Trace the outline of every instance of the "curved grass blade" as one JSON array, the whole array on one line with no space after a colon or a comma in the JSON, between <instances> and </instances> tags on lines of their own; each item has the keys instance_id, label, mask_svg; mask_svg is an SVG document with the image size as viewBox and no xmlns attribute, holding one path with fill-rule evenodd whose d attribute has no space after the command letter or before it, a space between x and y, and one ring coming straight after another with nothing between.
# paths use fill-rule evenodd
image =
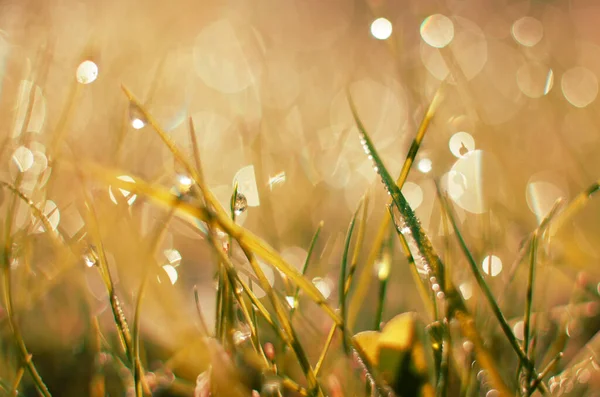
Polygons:
<instances>
[{"instance_id":1,"label":"curved grass blade","mask_svg":"<svg viewBox=\"0 0 600 397\"><path fill-rule=\"evenodd\" d=\"M552 226L549 231L550 235L555 235L568 220L572 219L574 215L582 209L600 190L600 180L593 183L586 189L580 193L572 200L568 203L565 209L554 221Z\"/></svg>"},{"instance_id":2,"label":"curved grass blade","mask_svg":"<svg viewBox=\"0 0 600 397\"><path fill-rule=\"evenodd\" d=\"M346 272L349 253L350 245L356 220L357 217L363 203L361 200L351 219L346 236L340 269L339 283L338 288L339 300L342 324L346 325ZM346 343L346 339L343 338L344 353L349 354L349 347ZM342 332L344 332L345 327L342 327Z\"/></svg>"},{"instance_id":3,"label":"curved grass blade","mask_svg":"<svg viewBox=\"0 0 600 397\"><path fill-rule=\"evenodd\" d=\"M367 290L372 273L371 269L375 264L376 260L379 255L391 220L387 217L383 217L368 257L366 263L365 269L359 278L359 283L354 294L351 298L351 311L349 315L349 326L353 324L360 307L359 303L363 301ZM442 83L426 111L420 124L416 135L412 142L399 176L396 181L396 185L401 189L407 178L426 133L441 102L442 98L443 83ZM419 282L420 290L424 303L429 306L427 295L423 295L422 290L422 283ZM415 281L420 280L415 271L413 275ZM408 251L404 250L406 255L412 257ZM400 237L401 241L404 238ZM404 249L405 244L402 244ZM411 271L413 270L411 265Z\"/></svg>"},{"instance_id":4,"label":"curved grass blade","mask_svg":"<svg viewBox=\"0 0 600 397\"><path fill-rule=\"evenodd\" d=\"M532 360L533 352L530 354L529 350L531 331L530 333L531 319L531 315L533 303L534 283L535 271L537 258L538 242L542 236L548 225L551 220L558 211L563 201L560 197L545 217L538 228L533 232L530 247L530 263L528 275L528 280L526 294L526 303L524 319L524 335L523 348L525 355ZM531 381L531 377L535 375L535 374L528 370L525 376L527 386Z\"/></svg>"},{"instance_id":5,"label":"curved grass blade","mask_svg":"<svg viewBox=\"0 0 600 397\"><path fill-rule=\"evenodd\" d=\"M341 319L329 305L319 290L310 282L301 275L298 270L283 260L281 256L271 247L259 238L232 222L209 189L205 189L204 194L208 202L206 204L214 207L215 211L214 216L219 225L243 247L246 251L250 251L261 257L288 277L291 281L295 283L338 324L341 324ZM187 160L150 113L146 109L134 96L126 87L122 86L123 90L130 102L137 106L153 128L157 133L176 159L182 164L196 182L200 183L200 177L198 172Z\"/></svg>"},{"instance_id":6,"label":"curved grass blade","mask_svg":"<svg viewBox=\"0 0 600 397\"><path fill-rule=\"evenodd\" d=\"M447 285L444 279L443 263L433 249L431 243L421 227L415 215L397 186L391 178L367 133L359 117L352 99L348 93L348 100L359 131L359 137L367 155L371 156L373 161L375 170L379 174L386 189L391 196L395 207L398 211L396 226L406 238L415 261L420 263L427 272L436 276L436 285L438 281L442 288L449 285L440 295L450 306L448 312L459 320L464 334L473 341L481 363L488 371L494 387L503 395L507 396L511 394L498 372L494 361L486 350L476 329L474 323L457 291L449 280Z\"/></svg>"},{"instance_id":7,"label":"curved grass blade","mask_svg":"<svg viewBox=\"0 0 600 397\"><path fill-rule=\"evenodd\" d=\"M115 292L113 280L111 275L102 240L97 215L92 205L92 201L84 187L82 191L85 205L87 222L86 223L89 227L90 237L97 250L98 255L99 271L105 285L109 299L110 305L118 332L119 337L124 348L127 357L130 363L134 365L133 354L132 337L119 300ZM75 169L80 181L80 186L85 187L85 179L80 169Z\"/></svg>"},{"instance_id":8,"label":"curved grass blade","mask_svg":"<svg viewBox=\"0 0 600 397\"><path fill-rule=\"evenodd\" d=\"M365 194L362 200L362 212L354 248L350 268L348 272L346 283L344 287L344 291L346 296L348 295L351 287L354 276L358 263L359 258L364 240L366 227L366 223L368 215L369 195ZM347 324L347 320L344 318L345 324ZM347 328L351 329L350 327Z\"/></svg>"},{"instance_id":9,"label":"curved grass blade","mask_svg":"<svg viewBox=\"0 0 600 397\"><path fill-rule=\"evenodd\" d=\"M530 372L535 373L535 368L521 347L505 317L497 303L490 289L482 275L460 232L453 214L451 210L450 205L445 197L443 197L439 191L439 186L435 185L438 189L438 193L443 204L444 210L449 219L460 245L462 251L467 259L470 269L485 297L510 345L517 354L520 361L520 365L524 366ZM539 386L541 393L547 393L547 388L542 383Z\"/></svg>"},{"instance_id":10,"label":"curved grass blade","mask_svg":"<svg viewBox=\"0 0 600 397\"><path fill-rule=\"evenodd\" d=\"M554 368L563 357L563 353L560 351L540 373L533 381L530 385L527 391L526 397L527 397L534 393L538 386L543 380Z\"/></svg>"},{"instance_id":11,"label":"curved grass blade","mask_svg":"<svg viewBox=\"0 0 600 397\"><path fill-rule=\"evenodd\" d=\"M382 249L381 260L379 263L380 268L378 270L379 287L377 308L375 314L374 329L380 331L381 329L381 324L383 320L383 314L385 307L385 299L389 277L391 269L392 253L392 242L390 238Z\"/></svg>"},{"instance_id":12,"label":"curved grass blade","mask_svg":"<svg viewBox=\"0 0 600 397\"><path fill-rule=\"evenodd\" d=\"M3 295L5 308L9 325L21 354L21 358L31 376L38 391L43 397L50 397L51 395L47 387L38 372L32 360L25 343L14 315L14 308L12 296L12 268L11 264L12 250L12 230L14 219L14 208L17 198L22 198L33 208L37 210L36 216L42 221L47 235L53 232L45 215L34 206L32 201L15 188L14 195L8 210L5 227L5 243L2 255Z\"/></svg>"},{"instance_id":13,"label":"curved grass blade","mask_svg":"<svg viewBox=\"0 0 600 397\"><path fill-rule=\"evenodd\" d=\"M289 343L297 358L300 366L305 374L309 385L310 392L323 397L323 393L312 368L309 362L306 354L289 319L282 303L277 297L252 252L243 249L244 252L254 272L258 279L259 284L269 299L274 308L278 320L287 336L285 342Z\"/></svg>"},{"instance_id":14,"label":"curved grass blade","mask_svg":"<svg viewBox=\"0 0 600 397\"><path fill-rule=\"evenodd\" d=\"M316 244L317 240L324 225L324 221L320 221L320 222L311 240L310 244L304 264L302 270L302 275L305 276ZM293 305L290 311L290 322L298 306L299 293L300 291L299 287L296 287L293 297Z\"/></svg>"},{"instance_id":15,"label":"curved grass blade","mask_svg":"<svg viewBox=\"0 0 600 397\"><path fill-rule=\"evenodd\" d=\"M393 204L398 211L397 219L394 220L403 235L411 235L407 239L409 246L413 245L411 252L416 263L433 273L444 286L443 274L440 270L442 266L440 259L435 253L429 240L422 229L416 216L398 187L391 177L378 154L359 117L353 101L348 92L348 100L353 115L359 131L359 137L366 154L371 157L373 162L375 171L379 174L388 193L391 196Z\"/></svg>"}]
</instances>

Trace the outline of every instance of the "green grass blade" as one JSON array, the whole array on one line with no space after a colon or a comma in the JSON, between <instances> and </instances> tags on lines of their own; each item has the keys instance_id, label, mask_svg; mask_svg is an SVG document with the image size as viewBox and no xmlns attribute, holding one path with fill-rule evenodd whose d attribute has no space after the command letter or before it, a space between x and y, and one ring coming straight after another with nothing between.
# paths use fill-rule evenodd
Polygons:
<instances>
[{"instance_id":1,"label":"green grass blade","mask_svg":"<svg viewBox=\"0 0 600 397\"><path fill-rule=\"evenodd\" d=\"M431 281L432 287L436 284L442 288L449 284L449 288L444 291L439 296L450 304L449 313L458 319L464 334L473 341L480 362L488 372L493 385L503 395L509 395L508 388L502 379L494 362L484 345L464 304L458 293L450 281L446 284L444 277L443 265L422 228L418 220L398 187L391 178L368 135L359 117L351 97L348 93L349 104L359 130L359 137L367 155L371 156L376 172L381 176L383 184L392 198L394 205L398 211L396 226L407 239L414 259L428 272L437 278Z\"/></svg>"},{"instance_id":2,"label":"green grass blade","mask_svg":"<svg viewBox=\"0 0 600 397\"><path fill-rule=\"evenodd\" d=\"M356 289L351 299L349 318L349 326L353 325L362 301L363 301L367 291L372 273L372 269L379 255L391 220L385 216L382 220L367 259L365 268L361 275ZM428 107L423 118L404 162L399 176L396 181L396 184L401 190L408 176L426 133L443 97L442 92L444 85L442 84L438 89L432 101ZM421 294L424 302L427 306L431 306L426 295ZM405 254L409 255L408 251L405 250ZM415 281L420 279L416 276ZM422 292L422 287L419 291Z\"/></svg>"},{"instance_id":3,"label":"green grass blade","mask_svg":"<svg viewBox=\"0 0 600 397\"><path fill-rule=\"evenodd\" d=\"M309 385L310 391L318 396L323 396L323 393L312 368L309 362L306 354L289 319L282 303L277 297L253 254L247 250L243 249L246 256L254 272L258 279L260 286L263 290L273 306L278 320L284 331L287 337L287 343L290 344L306 377Z\"/></svg>"},{"instance_id":4,"label":"green grass blade","mask_svg":"<svg viewBox=\"0 0 600 397\"><path fill-rule=\"evenodd\" d=\"M303 265L302 271L302 275L305 276L308 269L313 252L317 241L324 224L322 220L318 226L311 240L305 261ZM299 293L300 291L299 287L296 287L293 297L293 306L290 311L290 322L298 306Z\"/></svg>"},{"instance_id":5,"label":"green grass blade","mask_svg":"<svg viewBox=\"0 0 600 397\"><path fill-rule=\"evenodd\" d=\"M535 368L521 347L505 317L495 299L490 289L482 275L474 259L465 242L459 229L447 199L440 194L438 185L438 193L443 204L445 212L449 219L460 246L466 258L472 273L484 295L509 343L518 356L521 364L529 371L535 373ZM547 390L543 384L540 384L540 390L546 394Z\"/></svg>"},{"instance_id":6,"label":"green grass blade","mask_svg":"<svg viewBox=\"0 0 600 397\"><path fill-rule=\"evenodd\" d=\"M359 137L366 154L372 158L375 171L379 174L388 193L392 197L393 204L398 211L398 215L394 221L397 227L403 235L407 238L415 263L425 269L427 273L432 273L442 285L444 285L443 274L440 270L442 266L440 259L434 251L431 243L422 228L412 209L384 165L359 117L353 101L348 93L348 99L352 113L359 130Z\"/></svg>"},{"instance_id":7,"label":"green grass blade","mask_svg":"<svg viewBox=\"0 0 600 397\"><path fill-rule=\"evenodd\" d=\"M351 263L344 288L344 292L347 297L350 290L353 281L361 251L364 240L366 227L366 223L368 215L369 195L365 194L362 200L362 212L356 239L353 252ZM344 320L346 325L348 325L346 317ZM349 330L352 328L348 326Z\"/></svg>"},{"instance_id":8,"label":"green grass blade","mask_svg":"<svg viewBox=\"0 0 600 397\"><path fill-rule=\"evenodd\" d=\"M346 235L340 270L338 289L339 300L342 323L345 326L341 328L345 330L346 318L346 293L345 289L346 281L346 272L349 253L350 246L356 219L361 208L362 204L362 200L361 200L350 221ZM344 351L349 355L349 345L346 344L346 340L344 337L343 341Z\"/></svg>"}]
</instances>

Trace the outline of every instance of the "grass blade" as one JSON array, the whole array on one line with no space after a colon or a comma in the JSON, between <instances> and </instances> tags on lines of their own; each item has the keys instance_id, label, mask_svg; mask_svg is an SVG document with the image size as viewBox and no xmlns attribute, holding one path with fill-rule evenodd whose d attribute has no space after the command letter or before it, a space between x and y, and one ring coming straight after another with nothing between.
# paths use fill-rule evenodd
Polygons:
<instances>
[{"instance_id":1,"label":"grass blade","mask_svg":"<svg viewBox=\"0 0 600 397\"><path fill-rule=\"evenodd\" d=\"M427 273L430 273L436 277L431 283L445 289L440 296L444 302L450 305L447 311L459 321L464 335L471 339L474 344L480 362L488 372L493 385L503 396L511 394L498 372L494 361L486 350L476 329L473 321L456 289L448 279L448 285L444 279L443 265L439 257L435 252L428 238L424 232L412 210L398 187L391 178L367 133L359 117L351 97L348 93L348 100L359 131L359 136L366 153L372 157L375 170L379 174L386 189L391 196L395 207L398 211L397 228L406 238L415 261L420 263Z\"/></svg>"},{"instance_id":2,"label":"grass blade","mask_svg":"<svg viewBox=\"0 0 600 397\"><path fill-rule=\"evenodd\" d=\"M358 260L360 255L364 239L368 214L369 197L368 194L364 194L362 201L362 208L361 221L360 221L352 257L350 269L349 269L346 282L344 289L345 295L347 296L350 290L356 269L358 264ZM346 318L344 319L346 326L347 324ZM347 327L350 329L352 327Z\"/></svg>"},{"instance_id":3,"label":"grass blade","mask_svg":"<svg viewBox=\"0 0 600 397\"><path fill-rule=\"evenodd\" d=\"M302 275L305 276L316 244L317 240L324 225L324 221L321 221L318 226L311 240L310 244L304 264L302 270ZM293 298L293 306L290 311L290 322L298 306L298 301L300 289L296 286Z\"/></svg>"},{"instance_id":4,"label":"grass blade","mask_svg":"<svg viewBox=\"0 0 600 397\"><path fill-rule=\"evenodd\" d=\"M162 241L167 230L167 227L174 214L176 207L173 207L165 217L164 221L158 224L149 245L147 252L146 264L143 271L142 278L138 291L134 313L134 317L132 335L132 347L133 365L135 392L137 397L143 397L144 392L149 393L150 391L148 386L144 380L143 368L141 364L140 355L140 318L142 301L146 287L150 274L151 266L155 265L154 256L161 241Z\"/></svg>"},{"instance_id":5,"label":"grass blade","mask_svg":"<svg viewBox=\"0 0 600 397\"><path fill-rule=\"evenodd\" d=\"M349 315L349 326L353 325L360 307L359 303L363 301L367 291L372 272L372 268L375 264L376 260L379 255L390 224L390 219L385 216L382 220L367 259L365 269L359 278L359 283L352 297L350 306L352 310ZM401 190L407 178L426 133L437 110L442 99L442 93L443 85L441 85L426 111L420 124L416 135L412 143L406 158L404 162L399 176L396 181L396 184ZM425 304L428 305L428 299L422 294ZM404 250L406 255L412 257L408 251ZM421 281L414 273L415 280ZM422 292L422 287L419 291Z\"/></svg>"},{"instance_id":6,"label":"grass blade","mask_svg":"<svg viewBox=\"0 0 600 397\"><path fill-rule=\"evenodd\" d=\"M438 185L438 193L443 204L445 212L449 219L460 246L466 258L472 273L484 295L510 345L517 354L521 364L526 367L528 371L535 373L535 368L521 347L512 330L496 301L490 289L482 275L478 267L461 234L447 199L440 194ZM539 384L540 391L547 394L547 389L543 384Z\"/></svg>"},{"instance_id":7,"label":"grass blade","mask_svg":"<svg viewBox=\"0 0 600 397\"><path fill-rule=\"evenodd\" d=\"M307 280L292 266L283 260L279 254L271 247L256 236L232 222L209 189L205 188L204 194L207 200L207 205L214 207L215 211L214 215L216 222L248 252L252 252L262 258L276 268L297 285L338 324L341 324L341 319L328 304L326 300L320 292L311 282ZM196 182L200 182L199 172L192 166L162 128L158 124L154 118L126 87L122 86L122 89L132 104L137 106L164 143L172 153L176 160L180 162Z\"/></svg>"},{"instance_id":8,"label":"grass blade","mask_svg":"<svg viewBox=\"0 0 600 397\"><path fill-rule=\"evenodd\" d=\"M346 323L346 272L350 245L356 220L357 217L363 203L362 199L351 219L346 236L340 269L339 283L338 288L339 300L342 323L344 326ZM349 355L349 347L346 343L345 337L343 340L344 351ZM343 325L342 330L346 329Z\"/></svg>"}]
</instances>

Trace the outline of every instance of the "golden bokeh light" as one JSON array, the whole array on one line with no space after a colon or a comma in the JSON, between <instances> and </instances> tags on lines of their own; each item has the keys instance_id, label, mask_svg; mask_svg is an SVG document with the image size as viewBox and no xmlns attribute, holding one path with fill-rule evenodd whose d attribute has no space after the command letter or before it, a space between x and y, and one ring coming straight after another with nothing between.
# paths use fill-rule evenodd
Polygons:
<instances>
[{"instance_id":1,"label":"golden bokeh light","mask_svg":"<svg viewBox=\"0 0 600 397\"><path fill-rule=\"evenodd\" d=\"M481 266L484 273L493 277L499 275L503 268L502 261L498 256L494 255L487 255L483 260Z\"/></svg>"},{"instance_id":2,"label":"golden bokeh light","mask_svg":"<svg viewBox=\"0 0 600 397\"><path fill-rule=\"evenodd\" d=\"M583 108L587 106L595 100L598 94L598 79L596 75L588 69L583 67L577 66L566 71L561 78L561 83L562 93L569 103L578 108Z\"/></svg>"},{"instance_id":3,"label":"golden bokeh light","mask_svg":"<svg viewBox=\"0 0 600 397\"><path fill-rule=\"evenodd\" d=\"M98 75L98 67L93 61L87 60L80 64L77 68L76 73L76 78L79 83L84 84L89 84L93 82L97 79Z\"/></svg>"},{"instance_id":4,"label":"golden bokeh light","mask_svg":"<svg viewBox=\"0 0 600 397\"><path fill-rule=\"evenodd\" d=\"M393 28L391 22L385 18L381 17L383 18L378 18L374 20L371 24L370 30L372 35L377 39L382 40L386 40L391 36Z\"/></svg>"},{"instance_id":5,"label":"golden bokeh light","mask_svg":"<svg viewBox=\"0 0 600 397\"><path fill-rule=\"evenodd\" d=\"M487 396L520 394L525 381L548 386L555 394L596 397L600 368L589 360L598 328L599 249L600 107L598 97L600 69L600 4L594 1L470 0L421 1L271 0L212 2L140 0L75 1L9 0L0 3L0 114L4 115L0 199L5 267L0 317L4 322L0 366L0 389L29 396L36 392L29 366L35 364L53 395L84 395L88 390L113 395L200 394L245 395L339 395L365 390L365 374L343 347L351 332L376 331L398 313L413 311L426 323L419 348L439 356L450 352L447 378L433 359L430 384L437 394L456 395L465 390ZM274 293L268 297L251 265L256 259ZM245 372L239 392L211 384L224 377L227 388ZM560 197L564 201L545 227L535 232ZM527 342L533 366L515 357ZM19 339L19 326L28 351L23 353ZM547 365L561 350L559 365ZM435 254L446 266L441 274ZM448 390L436 390L445 378ZM246 292L236 276L250 287Z\"/></svg>"},{"instance_id":6,"label":"golden bokeh light","mask_svg":"<svg viewBox=\"0 0 600 397\"><path fill-rule=\"evenodd\" d=\"M526 16L515 21L512 26L511 31L513 38L520 44L527 47L533 47L541 41L543 37L544 31L542 23L538 20L532 17Z\"/></svg>"},{"instance_id":7,"label":"golden bokeh light","mask_svg":"<svg viewBox=\"0 0 600 397\"><path fill-rule=\"evenodd\" d=\"M431 47L440 48L446 47L454 39L454 25L451 19L441 14L434 14L424 19L420 28L420 33L423 40L426 43Z\"/></svg>"}]
</instances>

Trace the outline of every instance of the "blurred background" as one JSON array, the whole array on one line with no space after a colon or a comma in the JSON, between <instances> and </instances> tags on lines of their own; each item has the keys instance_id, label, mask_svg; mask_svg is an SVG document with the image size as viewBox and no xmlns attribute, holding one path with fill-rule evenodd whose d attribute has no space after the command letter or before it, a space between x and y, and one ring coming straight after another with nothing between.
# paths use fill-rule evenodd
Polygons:
<instances>
[{"instance_id":1,"label":"blurred background","mask_svg":"<svg viewBox=\"0 0 600 397\"><path fill-rule=\"evenodd\" d=\"M90 178L84 184L56 161L92 161L123 173L122 178L134 176L170 189L181 185L185 176L166 147L120 89L121 83L134 93L191 160L188 118L193 119L206 181L227 209L235 181L248 203L237 221L267 241L289 262L301 269L311 237L321 220L325 224L307 275L335 307L340 257L348 221L365 193L370 197L365 245L358 272L377 274L377 269L363 269L370 245L381 220L387 216L385 191L362 149L346 97L346 87L391 174L396 178L428 105L439 90L441 102L402 190L438 249L452 265L463 296L476 311L487 312L454 239L444 232L434 182L439 182L452 200L466 240L515 327L522 316L527 267L517 262L524 239L535 229L559 197L570 201L600 178L598 79L600 75L600 3L593 0L301 0L148 1L2 0L0 4L0 112L2 119L1 180L14 183L48 216L53 229L81 254L75 259L54 247L24 201L11 208L12 192L2 190L2 217L14 216L13 289L15 309L27 342L51 389L75 378L73 368L89 375L96 359L89 349L94 320L107 338L115 331L105 289L96 268L83 202L83 191L92 197L107 256L126 316L131 319L142 270L148 263L146 238L165 220L166 212L145 199ZM142 340L157 351L149 355L148 370L172 380L172 373L192 381L207 366L191 348L200 330L192 288L197 286L205 319L211 329L215 318L215 263L201 225L174 218L169 224L154 260L161 268L148 287L142 310ZM599 329L600 201L593 199L542 246L534 309L550 314L538 326L550 333L568 333L566 364ZM424 310L399 247L395 248L383 320L407 310ZM324 338L330 325L323 312L301 298L302 312L297 318L303 339ZM360 301L354 332L373 327L378 282L374 276ZM1 379L12 380L19 365L4 313ZM280 274L264 264L269 280L286 293ZM498 326L482 314L483 330ZM233 248L234 258L242 271L248 267ZM308 356L316 360L321 348L317 343Z\"/></svg>"}]
</instances>

